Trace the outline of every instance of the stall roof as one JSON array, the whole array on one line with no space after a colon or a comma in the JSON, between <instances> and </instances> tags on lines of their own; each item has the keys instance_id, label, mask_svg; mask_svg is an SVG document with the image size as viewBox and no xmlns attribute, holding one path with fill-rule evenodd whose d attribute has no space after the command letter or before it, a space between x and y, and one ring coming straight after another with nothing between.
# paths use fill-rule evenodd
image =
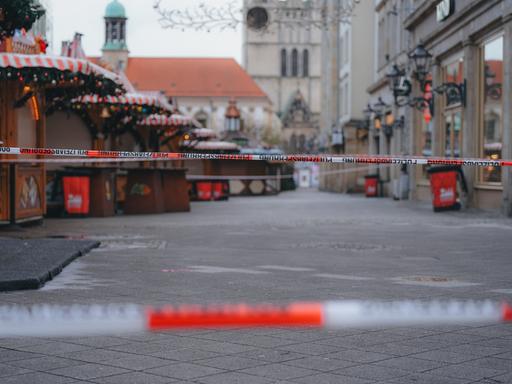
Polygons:
<instances>
[{"instance_id":1,"label":"stall roof","mask_svg":"<svg viewBox=\"0 0 512 384\"><path fill-rule=\"evenodd\" d=\"M132 105L139 105L154 106L163 109L169 110L169 105L163 100L159 97L153 96L137 93L127 93L121 96L108 96L104 97L97 95L85 95L73 100L73 102L77 102L87 104L99 104L97 103Z\"/></svg>"},{"instance_id":2,"label":"stall roof","mask_svg":"<svg viewBox=\"0 0 512 384\"><path fill-rule=\"evenodd\" d=\"M80 73L86 75L94 75L108 79L120 85L123 85L123 81L121 80L120 76L101 67L87 60L65 57L60 56L38 55L32 55L8 53L0 53L0 68L13 68L17 69L30 68L42 68L55 69L61 71L67 71L75 73Z\"/></svg>"},{"instance_id":3,"label":"stall roof","mask_svg":"<svg viewBox=\"0 0 512 384\"><path fill-rule=\"evenodd\" d=\"M140 121L138 124L146 126L185 126L196 125L193 119L187 116L180 115L176 114L170 115L172 116L157 114L153 114Z\"/></svg>"}]
</instances>

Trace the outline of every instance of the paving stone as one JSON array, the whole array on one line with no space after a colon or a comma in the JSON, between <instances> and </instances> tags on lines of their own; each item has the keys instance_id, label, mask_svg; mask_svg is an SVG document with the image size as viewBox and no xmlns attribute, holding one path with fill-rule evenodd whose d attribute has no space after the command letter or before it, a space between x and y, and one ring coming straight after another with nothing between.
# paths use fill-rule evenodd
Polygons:
<instances>
[{"instance_id":1,"label":"paving stone","mask_svg":"<svg viewBox=\"0 0 512 384\"><path fill-rule=\"evenodd\" d=\"M38 371L47 371L59 368L82 364L81 362L63 358L54 356L46 356L37 358L22 360L13 361L9 362L9 365L25 368Z\"/></svg>"},{"instance_id":2,"label":"paving stone","mask_svg":"<svg viewBox=\"0 0 512 384\"><path fill-rule=\"evenodd\" d=\"M186 362L217 357L220 354L213 352L194 349L186 348L185 349L171 350L165 350L150 354L151 356L158 357L163 359L181 361Z\"/></svg>"},{"instance_id":3,"label":"paving stone","mask_svg":"<svg viewBox=\"0 0 512 384\"><path fill-rule=\"evenodd\" d=\"M48 343L31 346L26 346L19 349L23 351L43 354L52 355L57 355L92 349L88 346L62 342L50 342Z\"/></svg>"},{"instance_id":4,"label":"paving stone","mask_svg":"<svg viewBox=\"0 0 512 384\"><path fill-rule=\"evenodd\" d=\"M379 361L373 364L392 368L396 368L412 372L416 372L420 373L445 366L447 364L436 361L428 360L406 357L400 357Z\"/></svg>"},{"instance_id":5,"label":"paving stone","mask_svg":"<svg viewBox=\"0 0 512 384\"><path fill-rule=\"evenodd\" d=\"M338 351L341 349L334 346L315 343L308 342L310 343L306 343L294 344L281 347L277 349L294 352L306 355L321 355Z\"/></svg>"},{"instance_id":6,"label":"paving stone","mask_svg":"<svg viewBox=\"0 0 512 384\"><path fill-rule=\"evenodd\" d=\"M202 366L200 365L188 363L178 363L169 365L148 370L145 372L152 374L179 379L183 379L188 380L223 372L222 370L215 368Z\"/></svg>"},{"instance_id":7,"label":"paving stone","mask_svg":"<svg viewBox=\"0 0 512 384\"><path fill-rule=\"evenodd\" d=\"M280 363L275 363L251 368L242 370L242 372L258 376L261 376L269 378L274 379L286 380L304 376L311 375L315 373L315 371L308 369L293 367Z\"/></svg>"},{"instance_id":8,"label":"paving stone","mask_svg":"<svg viewBox=\"0 0 512 384\"><path fill-rule=\"evenodd\" d=\"M370 364L361 365L345 368L333 372L340 375L352 376L369 380L386 380L407 375L410 373L402 369L385 367Z\"/></svg>"},{"instance_id":9,"label":"paving stone","mask_svg":"<svg viewBox=\"0 0 512 384\"><path fill-rule=\"evenodd\" d=\"M284 364L298 367L320 371L325 372L333 371L339 369L351 366L357 365L358 363L320 356L313 356L300 359L292 360L284 363Z\"/></svg>"},{"instance_id":10,"label":"paving stone","mask_svg":"<svg viewBox=\"0 0 512 384\"><path fill-rule=\"evenodd\" d=\"M410 357L415 358L443 362L456 364L457 363L461 363L467 361L474 360L476 355L464 354L456 352L451 352L443 350L436 350L434 351L430 351L411 355Z\"/></svg>"},{"instance_id":11,"label":"paving stone","mask_svg":"<svg viewBox=\"0 0 512 384\"><path fill-rule=\"evenodd\" d=\"M283 362L305 357L305 355L289 351L274 350L266 349L256 349L248 351L236 355L259 360L271 363L276 363Z\"/></svg>"},{"instance_id":12,"label":"paving stone","mask_svg":"<svg viewBox=\"0 0 512 384\"><path fill-rule=\"evenodd\" d=\"M328 354L323 357L326 357L359 363L372 363L392 358L395 356L389 355L352 349L350 350L344 350L333 353Z\"/></svg>"},{"instance_id":13,"label":"paving stone","mask_svg":"<svg viewBox=\"0 0 512 384\"><path fill-rule=\"evenodd\" d=\"M39 354L28 352L20 351L9 349L0 348L0 362L7 362L32 358L41 357L41 355Z\"/></svg>"},{"instance_id":14,"label":"paving stone","mask_svg":"<svg viewBox=\"0 0 512 384\"><path fill-rule=\"evenodd\" d=\"M27 369L24 369L24 368L0 363L0 378L3 377L16 375L26 373L30 373L31 371Z\"/></svg>"},{"instance_id":15,"label":"paving stone","mask_svg":"<svg viewBox=\"0 0 512 384\"><path fill-rule=\"evenodd\" d=\"M276 381L269 379L250 375L238 372L229 372L220 374L208 376L201 378L197 379L197 383L212 384L271 384L269 383L276 384Z\"/></svg>"},{"instance_id":16,"label":"paving stone","mask_svg":"<svg viewBox=\"0 0 512 384\"><path fill-rule=\"evenodd\" d=\"M502 370L498 370L475 365L471 362L460 364L450 365L432 370L429 373L440 376L452 377L464 379L477 380L481 380L487 378L491 378L495 376L503 375L508 372Z\"/></svg>"},{"instance_id":17,"label":"paving stone","mask_svg":"<svg viewBox=\"0 0 512 384\"><path fill-rule=\"evenodd\" d=\"M75 344L86 345L86 346L102 348L126 344L130 342L125 339L114 337L85 337L83 338L78 338L70 339L69 342Z\"/></svg>"},{"instance_id":18,"label":"paving stone","mask_svg":"<svg viewBox=\"0 0 512 384\"><path fill-rule=\"evenodd\" d=\"M68 377L58 376L46 373L40 372L34 372L36 373L31 373L1 378L1 384L71 384L77 381Z\"/></svg>"},{"instance_id":19,"label":"paving stone","mask_svg":"<svg viewBox=\"0 0 512 384\"><path fill-rule=\"evenodd\" d=\"M115 375L128 372L128 370L104 365L96 364L87 364L81 365L57 369L50 372L50 373L54 374L73 378L81 380L88 380L96 378Z\"/></svg>"},{"instance_id":20,"label":"paving stone","mask_svg":"<svg viewBox=\"0 0 512 384\"><path fill-rule=\"evenodd\" d=\"M197 364L204 365L216 368L227 370L239 370L243 369L257 366L266 364L262 360L250 359L241 357L233 356L222 356L209 359L196 361Z\"/></svg>"},{"instance_id":21,"label":"paving stone","mask_svg":"<svg viewBox=\"0 0 512 384\"><path fill-rule=\"evenodd\" d=\"M234 338L230 340L239 344L248 345L250 346L266 348L274 348L284 346L295 343L295 341L290 340L277 337L273 336L258 336L240 337Z\"/></svg>"},{"instance_id":22,"label":"paving stone","mask_svg":"<svg viewBox=\"0 0 512 384\"><path fill-rule=\"evenodd\" d=\"M306 384L372 384L376 382L354 377L340 376L340 375L325 373L321 373L293 380L295 383Z\"/></svg>"},{"instance_id":23,"label":"paving stone","mask_svg":"<svg viewBox=\"0 0 512 384\"><path fill-rule=\"evenodd\" d=\"M107 365L139 371L166 365L169 365L169 362L170 361L150 356L146 356L134 355L133 356L125 357L118 359L110 360L104 364L108 364Z\"/></svg>"},{"instance_id":24,"label":"paving stone","mask_svg":"<svg viewBox=\"0 0 512 384\"><path fill-rule=\"evenodd\" d=\"M141 372L132 372L128 373L96 379L93 379L92 382L100 384L167 384L172 382L177 383L174 379L163 377Z\"/></svg>"},{"instance_id":25,"label":"paving stone","mask_svg":"<svg viewBox=\"0 0 512 384\"><path fill-rule=\"evenodd\" d=\"M74 360L82 362L93 363L102 363L118 359L125 358L133 357L135 355L128 353L103 349L89 349L89 350L74 352L60 355L60 357L68 358Z\"/></svg>"},{"instance_id":26,"label":"paving stone","mask_svg":"<svg viewBox=\"0 0 512 384\"><path fill-rule=\"evenodd\" d=\"M450 377L446 377L438 376L427 373L422 373L420 374L413 374L404 376L386 381L386 383L401 384L456 384L468 384L471 382L465 379L461 379Z\"/></svg>"}]
</instances>

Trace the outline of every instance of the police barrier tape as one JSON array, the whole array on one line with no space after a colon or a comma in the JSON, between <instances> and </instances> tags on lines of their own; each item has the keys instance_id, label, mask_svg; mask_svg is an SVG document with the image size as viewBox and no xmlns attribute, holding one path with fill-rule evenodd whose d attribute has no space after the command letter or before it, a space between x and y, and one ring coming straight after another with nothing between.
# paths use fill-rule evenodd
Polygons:
<instances>
[{"instance_id":1,"label":"police barrier tape","mask_svg":"<svg viewBox=\"0 0 512 384\"><path fill-rule=\"evenodd\" d=\"M0 155L32 155L62 157L107 158L131 158L143 161L151 159L184 160L224 160L257 161L300 162L331 163L362 164L394 164L417 165L449 165L495 167L505 167L512 166L512 160L498 160L471 158L458 159L454 158L430 157L400 156L347 155L305 155L301 154L291 155L225 154L201 153L144 152L109 151L93 150L65 149L33 148L7 147L0 147Z\"/></svg>"},{"instance_id":2,"label":"police barrier tape","mask_svg":"<svg viewBox=\"0 0 512 384\"><path fill-rule=\"evenodd\" d=\"M203 328L239 327L243 328L272 327L307 327L332 329L355 328L452 325L456 324L473 325L482 325L512 322L512 305L488 301L435 301L431 302L409 301L385 302L359 301L333 301L329 302L297 303L283 306L263 305L187 306L155 308L134 305L82 306L75 305L69 307L40 305L31 307L9 306L0 307L0 338L11 337L60 337L106 335L150 331Z\"/></svg>"}]
</instances>

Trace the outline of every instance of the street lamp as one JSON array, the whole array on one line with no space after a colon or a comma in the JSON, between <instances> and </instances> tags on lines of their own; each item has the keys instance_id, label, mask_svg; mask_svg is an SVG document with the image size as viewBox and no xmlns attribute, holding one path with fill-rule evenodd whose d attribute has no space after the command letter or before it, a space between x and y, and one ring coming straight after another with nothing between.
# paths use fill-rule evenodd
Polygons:
<instances>
[{"instance_id":1,"label":"street lamp","mask_svg":"<svg viewBox=\"0 0 512 384\"><path fill-rule=\"evenodd\" d=\"M419 82L423 90L427 81L427 77L430 72L431 68L433 55L428 51L421 42L414 50L413 52L409 54L409 59L412 61L414 70L414 76Z\"/></svg>"},{"instance_id":2,"label":"street lamp","mask_svg":"<svg viewBox=\"0 0 512 384\"><path fill-rule=\"evenodd\" d=\"M395 105L399 107L404 106L410 104L408 99L411 93L412 89L411 82L407 79L405 70L399 68L395 63L389 72L386 76L389 82L389 86L393 94L394 98Z\"/></svg>"}]
</instances>

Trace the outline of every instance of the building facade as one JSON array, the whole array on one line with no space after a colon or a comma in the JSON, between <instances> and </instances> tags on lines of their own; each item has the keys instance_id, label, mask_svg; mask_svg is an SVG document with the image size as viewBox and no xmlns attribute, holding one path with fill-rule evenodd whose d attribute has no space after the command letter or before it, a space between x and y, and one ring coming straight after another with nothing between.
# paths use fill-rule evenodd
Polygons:
<instances>
[{"instance_id":1,"label":"building facade","mask_svg":"<svg viewBox=\"0 0 512 384\"><path fill-rule=\"evenodd\" d=\"M413 10L404 21L404 27L410 34L411 43L414 48L421 42L433 56L431 75L433 90L444 84L454 84L459 88L452 94L436 95L433 101L432 125L425 126L417 112L413 114L414 127L412 131L410 146L413 154L428 154L453 157L474 157L492 159L512 158L512 76L506 69L512 67L512 0L496 0L480 1L476 0L456 1L443 0L434 2L428 1L414 1ZM465 167L463 171L468 187L466 202L468 206L485 209L502 209L508 216L512 215L512 174L510 169L490 167L484 168ZM423 172L417 168L412 171L411 195L418 199L430 199L428 188Z\"/></svg>"},{"instance_id":2,"label":"building facade","mask_svg":"<svg viewBox=\"0 0 512 384\"><path fill-rule=\"evenodd\" d=\"M367 115L370 128L369 153L385 155L441 156L445 157L501 159L512 157L512 122L510 114L510 103L512 99L512 79L506 71L512 59L512 2L505 0L480 1L476 0L455 1L451 0L374 0L375 11L374 82L369 88ZM464 167L463 172L468 192L461 191L462 203L467 207L501 210L508 215L512 215L512 176L509 169ZM407 168L380 166L379 173L386 195L423 201L431 201L430 184L426 167L411 166Z\"/></svg>"},{"instance_id":3,"label":"building facade","mask_svg":"<svg viewBox=\"0 0 512 384\"><path fill-rule=\"evenodd\" d=\"M319 141L320 117L323 106L321 94L322 82L322 31L303 21L316 16L314 12L320 12L317 1L290 0L286 2L259 0L244 0L244 14L255 8L264 9L270 19L267 27L260 30L244 23L243 40L243 67L269 97L283 124L282 139L284 148L289 152L316 152L323 144Z\"/></svg>"},{"instance_id":4,"label":"building facade","mask_svg":"<svg viewBox=\"0 0 512 384\"><path fill-rule=\"evenodd\" d=\"M368 125L363 112L368 101L367 90L372 81L374 74L373 60L374 22L374 7L372 1L358 3L349 19L341 21L336 27L324 32L324 48L326 57L325 72L331 78L326 81L323 88L324 99L333 101L323 110L325 135L330 138L331 148L336 153L354 154L359 153L369 153L369 144ZM332 165L322 167L327 171L321 179L321 189L337 192L357 192L363 189L365 171L349 172L351 165ZM331 13L336 13L337 2L328 3ZM336 169L344 173L335 173Z\"/></svg>"}]
</instances>

